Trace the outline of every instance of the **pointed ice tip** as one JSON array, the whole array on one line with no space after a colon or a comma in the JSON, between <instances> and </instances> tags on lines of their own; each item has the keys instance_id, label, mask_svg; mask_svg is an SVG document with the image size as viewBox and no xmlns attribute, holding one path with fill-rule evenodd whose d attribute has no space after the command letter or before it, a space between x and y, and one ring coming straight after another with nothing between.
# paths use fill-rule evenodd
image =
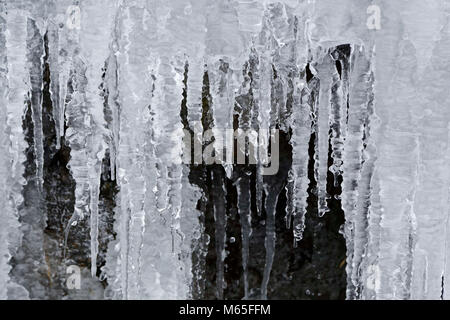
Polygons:
<instances>
[{"instance_id":1,"label":"pointed ice tip","mask_svg":"<svg viewBox=\"0 0 450 320\"><path fill-rule=\"evenodd\" d=\"M289 217L285 217L286 227L288 229L292 228L291 227L291 218Z\"/></svg>"},{"instance_id":2,"label":"pointed ice tip","mask_svg":"<svg viewBox=\"0 0 450 320\"><path fill-rule=\"evenodd\" d=\"M327 209L319 209L318 211L318 215L320 218L324 216L328 211Z\"/></svg>"},{"instance_id":3,"label":"pointed ice tip","mask_svg":"<svg viewBox=\"0 0 450 320\"><path fill-rule=\"evenodd\" d=\"M97 276L96 277L97 272L97 268L96 265L92 264L94 265L91 265L91 274L92 278L96 278Z\"/></svg>"}]
</instances>

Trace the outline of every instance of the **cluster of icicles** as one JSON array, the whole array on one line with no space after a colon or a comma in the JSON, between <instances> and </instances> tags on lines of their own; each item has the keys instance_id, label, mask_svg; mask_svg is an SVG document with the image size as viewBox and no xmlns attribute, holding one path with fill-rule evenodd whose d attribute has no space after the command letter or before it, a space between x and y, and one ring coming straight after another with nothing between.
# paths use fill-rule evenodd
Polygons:
<instances>
[{"instance_id":1,"label":"cluster of icicles","mask_svg":"<svg viewBox=\"0 0 450 320\"><path fill-rule=\"evenodd\" d=\"M254 0L0 0L0 189L0 298L30 298L26 285L18 285L9 277L11 257L21 244L19 209L23 200L25 143L22 122L27 104L31 103L38 186L43 184L44 144L42 125L42 97L44 57L49 66L51 99L58 149L63 137L70 148L69 168L75 183L75 204L66 235L76 232L79 222L88 219L90 225L92 278L97 276L99 220L99 193L103 159L108 151L111 161L111 176L116 179L119 191L116 197L115 224L116 239L110 243L102 276L108 281L107 298L126 299L190 298L192 275L197 271L189 254L203 230L196 205L202 191L188 181L189 167L181 164L183 153L183 124L179 115L185 89L188 129L202 121L202 94L205 71L208 75L213 126L217 128L232 128L236 110L250 110L250 117L239 119L241 128L265 129L274 127L291 133L292 164L285 190L287 197L286 220L293 229L295 241L301 241L304 228L309 179L307 175L309 138L315 133L315 170L319 216L327 212L327 172L343 177L341 201L346 221L342 231L347 243L347 298L447 298L449 293L444 289L450 278L447 257L450 172L447 161L450 157L448 104L450 95L446 85L450 77L450 39L446 1L379 1L384 18L381 30L369 30L366 23L369 0L284 0L279 2ZM242 233L243 280L247 281L248 240L251 234L247 187L238 185L239 214L243 216ZM261 297L266 298L276 239L273 219L267 218L266 261ZM274 215L278 195L270 193L259 174L256 196L259 209L264 204L267 216ZM225 238L218 242L218 292L222 291ZM341 45L349 45L349 55L337 49ZM225 229L224 221L218 219L216 228ZM333 162L330 167L327 159L330 151Z\"/></svg>"}]
</instances>

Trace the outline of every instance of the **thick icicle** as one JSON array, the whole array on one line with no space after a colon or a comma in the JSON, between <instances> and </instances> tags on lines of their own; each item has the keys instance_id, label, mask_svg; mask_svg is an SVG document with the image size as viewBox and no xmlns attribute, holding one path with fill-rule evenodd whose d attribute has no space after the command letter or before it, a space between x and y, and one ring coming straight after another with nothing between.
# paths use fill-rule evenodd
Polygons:
<instances>
[{"instance_id":1,"label":"thick icicle","mask_svg":"<svg viewBox=\"0 0 450 320\"><path fill-rule=\"evenodd\" d=\"M191 40L189 45L187 45L188 63L187 96L187 100L188 118L191 129L193 130L196 123L201 121L202 111L202 98L203 78L205 70L205 58L204 56L206 48L205 42L206 36L206 17L204 13L205 0L196 1L186 6L185 11L186 20L184 22L185 27L183 36L189 37ZM193 35L196 37L193 39Z\"/></svg>"},{"instance_id":2,"label":"thick icicle","mask_svg":"<svg viewBox=\"0 0 450 320\"><path fill-rule=\"evenodd\" d=\"M261 159L260 155L268 155L268 136L263 136L263 132L268 132L267 130L270 126L271 95L271 83L273 79L271 53L266 47L262 54L259 55L259 63L258 67L259 79L259 87L255 94L259 103L257 107L256 129L259 129L259 142L257 146L258 147L257 161L258 159L256 175L256 203L257 213L261 214L262 210L263 196L263 177L261 173L262 160L263 161L268 159Z\"/></svg>"},{"instance_id":3,"label":"thick icicle","mask_svg":"<svg viewBox=\"0 0 450 320\"><path fill-rule=\"evenodd\" d=\"M216 0L210 2L207 20L207 33L206 38L208 59L207 64L208 75L210 80L210 87L214 124L213 131L216 138L214 145L216 155L215 159L217 163L223 163L223 145L219 142L221 134L220 130L233 128L233 115L235 103L235 97L242 82L241 75L241 69L244 63L242 58L243 50L243 37L239 30L239 22L237 13L231 2L220 0ZM231 172L227 169L227 176Z\"/></svg>"},{"instance_id":4,"label":"thick icicle","mask_svg":"<svg viewBox=\"0 0 450 320\"><path fill-rule=\"evenodd\" d=\"M10 268L9 262L13 249L19 245L19 237L18 208L23 201L22 192L22 185L26 183L23 178L23 163L25 159L24 151L26 147L22 130L22 121L26 106L27 94L30 89L27 65L26 47L27 41L27 12L19 8L22 3L8 4L6 9L4 3L0 1L0 10L1 14L0 21L0 40L3 44L2 48L6 49L1 55L2 70L0 76L3 83L1 87L4 91L1 97L5 98L0 108L4 108L1 113L0 136L3 147L9 146L1 153L2 161L0 176L3 190L1 197L3 212L1 216L0 233L0 299L7 299L7 290L10 284L8 275Z\"/></svg>"},{"instance_id":5,"label":"thick icicle","mask_svg":"<svg viewBox=\"0 0 450 320\"><path fill-rule=\"evenodd\" d=\"M33 122L35 155L36 159L36 174L39 188L42 188L43 183L44 149L43 143L42 114L43 65L44 51L44 42L42 33L43 33L36 21L29 18L27 22L27 59L30 64L30 69L31 103Z\"/></svg>"},{"instance_id":6,"label":"thick icicle","mask_svg":"<svg viewBox=\"0 0 450 320\"><path fill-rule=\"evenodd\" d=\"M117 180L120 187L119 201L120 205L118 236L120 247L119 268L119 296L128 299L134 299L142 296L141 270L142 266L141 254L144 238L146 216L145 205L145 198L148 190L153 188L155 184L155 177L147 177L145 170L148 161L154 157L148 145L151 144L151 138L146 130L150 116L149 108L153 83L150 71L144 65L151 62L139 45L153 36L146 34L145 29L153 26L154 21L150 19L146 21L147 12L144 4L126 1L121 5L117 20L117 42L113 42L113 50L119 50L111 54L108 67L109 85L109 103L112 110L111 128L112 134L112 143L110 149L117 153ZM150 214L154 207L146 208ZM120 137L118 132L120 127Z\"/></svg>"},{"instance_id":7,"label":"thick icicle","mask_svg":"<svg viewBox=\"0 0 450 320\"><path fill-rule=\"evenodd\" d=\"M309 182L308 175L308 164L309 158L308 151L311 129L310 104L313 103L311 99L310 89L305 84L305 80L297 78L297 82L294 83L295 87L291 125L292 133L291 141L292 149L292 167L289 173L287 187L287 214L286 218L287 226L290 227L291 218L293 220L294 244L301 240L303 236L307 203L307 190Z\"/></svg>"},{"instance_id":8,"label":"thick icicle","mask_svg":"<svg viewBox=\"0 0 450 320\"><path fill-rule=\"evenodd\" d=\"M216 163L223 164L224 160L222 130L233 128L233 116L235 104L235 96L241 83L239 76L240 71L235 70L243 65L238 58L243 46L242 37L239 31L239 22L237 14L231 2L220 0L210 1L208 9L206 38L208 59L207 67L210 84L211 105L214 124L213 130L215 139L213 143ZM224 281L224 261L225 257L226 227L224 177L221 171L217 168L212 173L212 179L216 180L213 186L215 195L214 202L215 233L217 262L216 266L217 270L216 275L217 295L218 299L223 299ZM226 170L227 174L230 175L230 171Z\"/></svg>"},{"instance_id":9,"label":"thick icicle","mask_svg":"<svg viewBox=\"0 0 450 320\"><path fill-rule=\"evenodd\" d=\"M59 36L60 38L59 26L60 22L55 18L51 17L48 22L47 31L48 47L49 55L48 62L49 60L50 78L50 91L52 103L53 119L55 123L56 141L57 148L60 148L61 142L61 131L60 126L62 125L61 120L60 92L59 79L60 75L59 74Z\"/></svg>"},{"instance_id":10,"label":"thick icicle","mask_svg":"<svg viewBox=\"0 0 450 320\"><path fill-rule=\"evenodd\" d=\"M104 138L105 133L104 122L104 99L99 89L103 72L103 66L109 55L110 38L112 33L113 20L115 16L116 6L116 1L83 1L82 6L83 14L81 24L81 30L80 45L83 58L90 62L87 66L86 72L87 88L86 97L88 103L92 105L89 113L95 129L88 135L87 140L88 146L92 149L88 159L89 191L90 226L91 244L91 270L92 276L96 275L98 247L98 202L101 172L101 166L106 148ZM98 8L102 8L100 16ZM95 47L91 48L93 43L95 43Z\"/></svg>"},{"instance_id":11,"label":"thick icicle","mask_svg":"<svg viewBox=\"0 0 450 320\"><path fill-rule=\"evenodd\" d=\"M329 132L331 92L331 82L333 75L336 71L334 67L334 62L328 50L324 50L323 56L317 67L318 71L318 77L320 80L320 91L318 99L318 104L316 114L316 129L315 176L317 183L318 208L319 216L323 216L328 211L327 204L328 195L326 188L327 184L328 160Z\"/></svg>"},{"instance_id":12,"label":"thick icicle","mask_svg":"<svg viewBox=\"0 0 450 320\"><path fill-rule=\"evenodd\" d=\"M344 96L346 81L348 70L348 66L345 56L337 49L332 54L336 65L338 65L340 69L340 74L337 69L332 77L331 94L331 108L330 119L331 135L330 142L332 151L331 156L333 160L333 164L329 169L334 175L334 184L338 186L338 178L342 173L343 156L346 127L346 99Z\"/></svg>"},{"instance_id":13,"label":"thick icicle","mask_svg":"<svg viewBox=\"0 0 450 320\"><path fill-rule=\"evenodd\" d=\"M348 250L346 271L348 275L353 275L355 251L361 251L364 246L364 239L355 239L356 220L364 219L364 212L357 212L357 203L359 195L358 190L359 183L361 179L361 170L363 162L363 158L362 154L364 150L363 144L364 126L370 87L369 77L370 75L370 67L369 62L366 58L366 49L359 47L353 48L352 59L352 65L349 95L349 106L347 118L348 126L344 148L343 161L344 161L343 168L344 173L342 191L342 206L344 210L346 219L345 230L345 236L347 240L347 246ZM348 283L347 297L352 298L356 293L359 284L352 282L356 280L350 277L353 281Z\"/></svg>"},{"instance_id":14,"label":"thick icicle","mask_svg":"<svg viewBox=\"0 0 450 320\"><path fill-rule=\"evenodd\" d=\"M344 173L342 203L346 218L345 231L348 251L346 268L351 280L348 284L347 298L353 298L361 294L361 287L360 268L366 249L368 240L365 233L368 226L368 199L370 195L370 185L373 167L372 147L368 140L370 135L368 118L372 108L373 98L373 76L370 63L371 52L363 47L353 47L349 92L348 125L344 147L343 162L343 169Z\"/></svg>"},{"instance_id":15,"label":"thick icicle","mask_svg":"<svg viewBox=\"0 0 450 320\"><path fill-rule=\"evenodd\" d=\"M105 134L103 111L103 99L99 87L102 81L103 66L109 54L109 45L115 8L115 2L109 1L83 1L81 9L83 13L79 28L79 51L73 58L73 74L72 78L74 91L72 95L72 99L67 107L68 127L66 135L71 147L71 157L69 165L76 183L74 213L70 220L67 233L70 227L76 225L79 220L89 215L91 227L91 270L92 276L96 276L96 261L98 250L98 200L101 171L101 165L105 150L104 134ZM101 6L102 14L97 11Z\"/></svg>"},{"instance_id":16,"label":"thick icicle","mask_svg":"<svg viewBox=\"0 0 450 320\"><path fill-rule=\"evenodd\" d=\"M53 14L49 17L47 34L49 51L49 62L51 87L50 89L55 126L57 143L57 148L60 148L61 139L65 134L65 109L70 97L68 95L68 87L73 60L75 52L78 48L79 37L80 7L75 5L72 0L58 0L49 8L53 9Z\"/></svg>"},{"instance_id":17,"label":"thick icicle","mask_svg":"<svg viewBox=\"0 0 450 320\"><path fill-rule=\"evenodd\" d=\"M168 239L170 245L163 254L159 266L159 272L165 280L164 289L167 295L175 297L181 292L184 297L186 293L185 283L179 283L184 273L183 262L176 257L181 253L181 248L184 237L180 230L180 224L183 168L181 162L183 149L182 142L183 133L180 115L185 67L184 55L187 45L187 38L180 39L179 34L185 14L185 6L180 3L169 5L163 1L158 1L154 4L166 12L172 12L171 18L158 18L158 23L166 23L166 31L159 33L155 48L159 57L158 66L156 73L155 92L152 108L155 114L154 128L155 142L155 153L157 160L157 170L158 174L157 185L158 191L156 195L157 209L166 221L165 225L168 229ZM174 270L168 270L166 265L172 265ZM165 54L172 51L171 55Z\"/></svg>"},{"instance_id":18,"label":"thick icicle","mask_svg":"<svg viewBox=\"0 0 450 320\"><path fill-rule=\"evenodd\" d=\"M295 38L292 42L292 54L286 54L286 68L293 64L295 67L291 74L293 74L292 89L292 104L290 112L285 112L291 117L286 119L292 133L290 141L292 148L292 165L289 171L286 186L286 214L285 218L287 228L290 228L292 221L293 223L294 247L302 239L305 226L305 222L307 203L307 191L309 182L308 175L308 167L309 157L308 150L312 126L311 119L311 107L314 103L312 92L314 88L309 88L306 82L306 57L304 53L305 39L305 35L299 30L301 17L296 17L296 27Z\"/></svg>"}]
</instances>

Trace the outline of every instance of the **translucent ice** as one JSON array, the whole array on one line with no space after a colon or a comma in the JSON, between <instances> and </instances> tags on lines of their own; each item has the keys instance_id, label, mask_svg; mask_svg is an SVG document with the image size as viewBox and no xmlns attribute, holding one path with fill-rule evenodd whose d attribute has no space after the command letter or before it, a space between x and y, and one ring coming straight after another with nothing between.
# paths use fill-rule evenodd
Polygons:
<instances>
[{"instance_id":1,"label":"translucent ice","mask_svg":"<svg viewBox=\"0 0 450 320\"><path fill-rule=\"evenodd\" d=\"M59 217L32 229L38 235L32 246L40 257L27 262L48 270L47 278L65 278L63 266L52 269L49 257L57 256L60 262L89 265L92 281L89 285L107 298L120 299L190 298L204 293L192 283L205 281L207 255L215 257L215 296L226 298L229 244L239 242L243 297L270 298L270 281L277 258L277 219L282 211L287 228L293 228L293 248L301 243L308 219L307 211L321 216L336 214L330 203L338 203L346 220L341 230L346 242L347 299L449 299L449 225L450 95L447 86L450 79L450 8L447 0L378 1L360 0L79 0L0 0L0 206L0 299L46 297L49 291L35 293L32 289L39 276L17 282L9 270L27 259L23 253L30 240L20 241L32 226L21 214L23 200L39 197L48 202L51 182L46 174L54 161L71 172L60 177L73 186L66 199L72 210L61 210ZM250 274L255 221L264 221L264 264L258 285ZM270 178L263 173L269 156L276 155L274 142L269 142L269 129L280 130L286 142L280 156L283 166ZM249 138L244 145L226 149L220 132L224 129L258 132L258 139ZM248 161L251 156L248 146L258 151L253 163L229 163L238 153ZM42 222L47 221L49 202L32 209ZM202 151L211 143L215 164L202 163ZM78 255L67 257L58 249L71 247ZM41 241L45 233L57 233L52 242ZM192 151L181 139L192 134ZM108 209L101 193L112 193ZM333 187L341 192L332 200L329 194ZM53 220L64 221L64 228L52 226ZM229 234L236 223L241 236ZM195 162L183 163L193 151ZM70 237L83 238L74 245ZM238 141L232 136L227 136L228 143ZM214 137L202 135L208 128ZM98 281L106 281L104 293ZM60 289L63 296L70 296L66 289Z\"/></svg>"}]
</instances>

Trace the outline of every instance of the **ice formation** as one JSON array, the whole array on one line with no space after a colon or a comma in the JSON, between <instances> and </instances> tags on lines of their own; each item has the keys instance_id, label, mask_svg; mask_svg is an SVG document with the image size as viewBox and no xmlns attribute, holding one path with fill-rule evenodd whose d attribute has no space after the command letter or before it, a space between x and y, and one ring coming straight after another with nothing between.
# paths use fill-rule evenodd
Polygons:
<instances>
[{"instance_id":1,"label":"ice formation","mask_svg":"<svg viewBox=\"0 0 450 320\"><path fill-rule=\"evenodd\" d=\"M346 218L342 231L346 244L347 299L449 299L450 288L449 246L450 182L450 95L447 86L450 79L450 0L170 0L0 0L0 207L0 299L91 298L126 299L192 299L201 289L202 270L210 241L214 241L216 256L216 298L224 298L227 248L228 198L225 180L234 178L241 235L243 298L251 298L248 269L254 200L257 215L265 214L265 263L258 296L267 299L276 241L275 215L279 194L286 193L285 219L287 228L293 228L294 247L301 243L307 217L309 145L312 136L318 216L329 214L327 184L329 173L341 188L340 202ZM217 162L208 174L214 228L212 240L205 236L205 220L198 202L206 194L200 185L191 182L190 173L201 161L201 148L192 150L193 165L182 162L191 153L182 142L186 131L194 133L191 139L211 146ZM224 153L221 128L260 131L254 147L259 149L254 172L221 160ZM263 173L263 155L269 152L270 128L288 133L293 160L285 181L271 184ZM46 181L49 154L68 155L69 185L73 179L73 206L55 214L37 199L58 197L59 186ZM71 293L64 289L67 266L76 264L79 256L89 256L90 266L82 266L83 291ZM116 186L114 209L109 208L101 194L105 179ZM88 247L72 240L87 231ZM24 166L28 154L33 154L33 168ZM59 227L44 235L44 229L56 221ZM32 128L25 128L23 122L31 116ZM202 137L202 132L211 129L214 137ZM104 218L110 209L113 222Z\"/></svg>"}]
</instances>

